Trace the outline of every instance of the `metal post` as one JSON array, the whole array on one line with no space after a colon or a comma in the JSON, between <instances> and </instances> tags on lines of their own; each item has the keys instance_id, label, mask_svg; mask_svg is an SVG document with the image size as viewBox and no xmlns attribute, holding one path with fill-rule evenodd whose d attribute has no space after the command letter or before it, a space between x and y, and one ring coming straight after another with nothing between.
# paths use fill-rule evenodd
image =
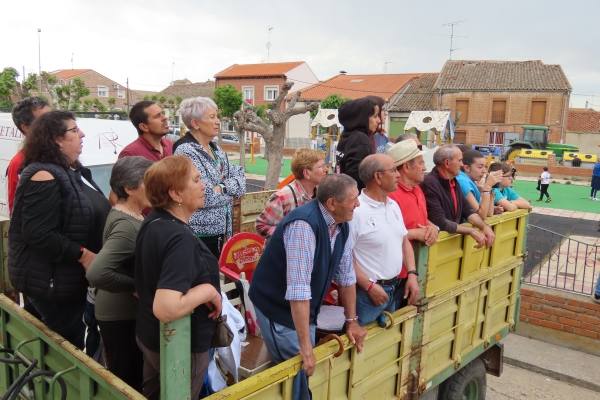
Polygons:
<instances>
[{"instance_id":1,"label":"metal post","mask_svg":"<svg viewBox=\"0 0 600 400\"><path fill-rule=\"evenodd\" d=\"M39 86L39 90L40 96L42 93L42 86L41 65L41 28L37 28L38 38L38 70Z\"/></svg>"},{"instance_id":2,"label":"metal post","mask_svg":"<svg viewBox=\"0 0 600 400\"><path fill-rule=\"evenodd\" d=\"M191 400L191 340L190 317L187 316L183 318L169 323L160 323L160 378L161 392L160 396L161 400Z\"/></svg>"}]
</instances>

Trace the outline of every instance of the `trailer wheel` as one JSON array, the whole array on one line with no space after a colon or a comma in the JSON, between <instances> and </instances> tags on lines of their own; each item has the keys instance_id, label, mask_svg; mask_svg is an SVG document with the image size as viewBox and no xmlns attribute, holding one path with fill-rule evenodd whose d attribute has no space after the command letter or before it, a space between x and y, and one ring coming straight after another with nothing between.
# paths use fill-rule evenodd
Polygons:
<instances>
[{"instance_id":1,"label":"trailer wheel","mask_svg":"<svg viewBox=\"0 0 600 400\"><path fill-rule=\"evenodd\" d=\"M445 381L441 386L439 400L485 400L486 388L486 371L485 366L481 359L477 358Z\"/></svg>"}]
</instances>

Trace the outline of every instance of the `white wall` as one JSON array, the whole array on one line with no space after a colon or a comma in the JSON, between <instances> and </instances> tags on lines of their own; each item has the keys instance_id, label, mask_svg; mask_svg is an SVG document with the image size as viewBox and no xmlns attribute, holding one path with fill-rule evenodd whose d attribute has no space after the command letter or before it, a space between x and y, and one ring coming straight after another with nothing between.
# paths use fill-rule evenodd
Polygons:
<instances>
[{"instance_id":1,"label":"white wall","mask_svg":"<svg viewBox=\"0 0 600 400\"><path fill-rule=\"evenodd\" d=\"M302 64L291 70L286 73L287 79L295 83L292 88L292 92L300 90L313 84L318 83L318 79L314 73L310 68L307 63L302 63Z\"/></svg>"},{"instance_id":2,"label":"white wall","mask_svg":"<svg viewBox=\"0 0 600 400\"><path fill-rule=\"evenodd\" d=\"M306 113L293 116L287 121L286 130L286 138L309 138L311 130L310 124L311 122L310 113L306 111Z\"/></svg>"}]
</instances>

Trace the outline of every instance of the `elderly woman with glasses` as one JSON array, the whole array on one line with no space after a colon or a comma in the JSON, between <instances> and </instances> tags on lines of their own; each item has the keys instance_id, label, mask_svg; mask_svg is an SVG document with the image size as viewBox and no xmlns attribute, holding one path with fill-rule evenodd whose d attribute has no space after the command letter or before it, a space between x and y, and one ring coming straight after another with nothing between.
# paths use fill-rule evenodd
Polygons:
<instances>
[{"instance_id":1,"label":"elderly woman with glasses","mask_svg":"<svg viewBox=\"0 0 600 400\"><path fill-rule=\"evenodd\" d=\"M89 283L97 289L95 309L95 314L103 341L107 365L108 369L131 386L140 390L142 385L142 354L138 348L135 339L135 323L137 307L137 300L134 294L133 262L137 235L143 220L142 210L151 207L145 192L143 180L146 170L152 165L152 161L140 156L132 156L119 159L113 167L110 180L110 186L118 200L108 215L104 229L102 248L86 273Z\"/></svg>"},{"instance_id":2,"label":"elderly woman with glasses","mask_svg":"<svg viewBox=\"0 0 600 400\"><path fill-rule=\"evenodd\" d=\"M82 317L86 303L87 282L85 278L85 268L89 267L102 245L102 230L111 205L93 180L90 171L79 164L84 134L78 127L72 112L53 111L40 116L33 124L31 134L27 135L24 148L25 163L16 192L13 213L9 230L9 253L8 262L10 279L14 287L25 295L47 326L79 348L83 348L85 329ZM87 337L93 336L93 331Z\"/></svg>"},{"instance_id":3,"label":"elderly woman with glasses","mask_svg":"<svg viewBox=\"0 0 600 400\"><path fill-rule=\"evenodd\" d=\"M179 113L186 126L189 130L184 137L174 144L174 154L188 156L200 173L205 186L205 207L196 211L191 218L190 225L197 237L204 242L215 256L219 258L224 241L232 235L232 214L233 198L244 196L246 189L246 180L243 168L230 162L226 154L214 140L219 133L220 125L217 106L212 99L205 97L196 97L183 100L179 109Z\"/></svg>"}]
</instances>

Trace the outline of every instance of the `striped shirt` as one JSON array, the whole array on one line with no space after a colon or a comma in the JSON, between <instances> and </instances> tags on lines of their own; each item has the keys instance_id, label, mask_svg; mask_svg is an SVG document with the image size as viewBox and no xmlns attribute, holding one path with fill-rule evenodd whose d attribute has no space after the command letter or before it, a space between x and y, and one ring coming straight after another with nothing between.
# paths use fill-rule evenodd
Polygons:
<instances>
[{"instance_id":1,"label":"striped shirt","mask_svg":"<svg viewBox=\"0 0 600 400\"><path fill-rule=\"evenodd\" d=\"M284 244L287 262L287 287L285 299L289 301L311 300L311 279L313 268L314 255L316 250L316 237L309 224L302 220L296 220L287 225L284 231ZM352 263L352 244L349 236L345 244L340 262L333 276L334 281L343 287L351 286L357 281ZM319 202L319 207L328 227L332 254L337 236L341 230L329 212Z\"/></svg>"}]
</instances>

